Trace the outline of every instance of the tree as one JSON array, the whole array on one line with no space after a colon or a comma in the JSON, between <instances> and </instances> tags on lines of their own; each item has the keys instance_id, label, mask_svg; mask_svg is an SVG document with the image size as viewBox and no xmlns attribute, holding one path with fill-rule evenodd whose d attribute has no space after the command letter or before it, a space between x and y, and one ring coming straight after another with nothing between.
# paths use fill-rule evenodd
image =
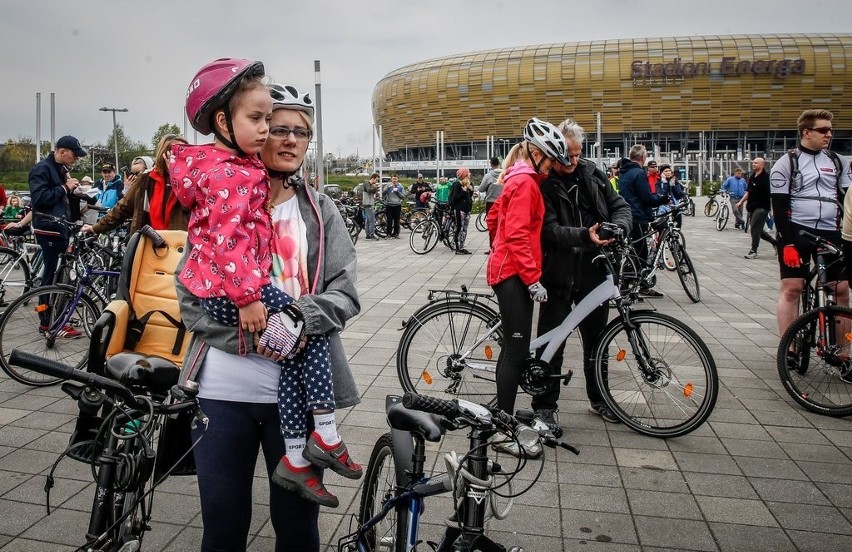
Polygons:
<instances>
[{"instance_id":1,"label":"tree","mask_svg":"<svg viewBox=\"0 0 852 552\"><path fill-rule=\"evenodd\" d=\"M119 163L120 166L129 165L133 158L142 155L149 155L152 153L143 142L135 142L125 135L124 130L122 125L117 125L114 136L112 132L107 139L106 148L111 152L115 152L115 146L116 140L118 145ZM112 159L111 157L107 162Z\"/></svg>"},{"instance_id":2,"label":"tree","mask_svg":"<svg viewBox=\"0 0 852 552\"><path fill-rule=\"evenodd\" d=\"M166 123L161 125L154 134L151 143L153 148L155 152L162 137L168 134L179 135L181 134L180 128L175 124L171 123Z\"/></svg>"}]
</instances>

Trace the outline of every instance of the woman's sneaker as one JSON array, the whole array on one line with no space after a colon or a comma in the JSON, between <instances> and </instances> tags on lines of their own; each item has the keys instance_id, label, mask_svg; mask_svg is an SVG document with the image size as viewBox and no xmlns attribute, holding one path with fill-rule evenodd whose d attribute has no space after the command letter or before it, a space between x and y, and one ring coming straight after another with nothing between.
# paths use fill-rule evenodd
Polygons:
<instances>
[{"instance_id":1,"label":"woman's sneaker","mask_svg":"<svg viewBox=\"0 0 852 552\"><path fill-rule=\"evenodd\" d=\"M286 457L281 459L272 476L272 481L282 487L298 495L307 500L326 507L335 508L339 506L339 499L327 490L323 484L321 475L314 466L294 467Z\"/></svg>"},{"instance_id":2,"label":"woman's sneaker","mask_svg":"<svg viewBox=\"0 0 852 552\"><path fill-rule=\"evenodd\" d=\"M313 432L308 440L305 448L302 453L303 457L315 466L330 469L336 473L350 479L360 479L362 475L362 467L351 459L346 446L342 441L336 445L329 445L324 442L318 433Z\"/></svg>"},{"instance_id":3,"label":"woman's sneaker","mask_svg":"<svg viewBox=\"0 0 852 552\"><path fill-rule=\"evenodd\" d=\"M590 405L588 411L599 416L609 423L620 423L620 421L610 409L604 404L596 405L592 404L594 405Z\"/></svg>"}]
</instances>

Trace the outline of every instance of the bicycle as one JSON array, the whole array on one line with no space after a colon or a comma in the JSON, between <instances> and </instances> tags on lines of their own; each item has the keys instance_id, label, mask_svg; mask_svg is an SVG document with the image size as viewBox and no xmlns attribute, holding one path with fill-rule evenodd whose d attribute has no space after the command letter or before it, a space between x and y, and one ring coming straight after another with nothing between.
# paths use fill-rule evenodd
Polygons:
<instances>
[{"instance_id":1,"label":"bicycle","mask_svg":"<svg viewBox=\"0 0 852 552\"><path fill-rule=\"evenodd\" d=\"M718 231L722 231L725 227L730 216L730 205L729 194L725 191L721 191L719 200L720 206L716 214L715 220L715 224Z\"/></svg>"},{"instance_id":2,"label":"bicycle","mask_svg":"<svg viewBox=\"0 0 852 552\"><path fill-rule=\"evenodd\" d=\"M656 274L660 267L668 268L670 263L677 273L682 287L691 301L695 303L700 302L700 287L695 267L686 249L685 238L675 222L675 215L686 207L681 203L672 207L669 211L658 216L653 220L647 233L631 243L619 242L614 246L620 250L620 279L619 284L622 294L636 295L641 287L653 288L656 284ZM651 241L648 260L640 259L633 245L641 240ZM666 260L667 251L671 258Z\"/></svg>"},{"instance_id":3,"label":"bicycle","mask_svg":"<svg viewBox=\"0 0 852 552\"><path fill-rule=\"evenodd\" d=\"M719 209L720 205L719 201L716 198L719 190L711 190L709 195L708 200L704 208L704 213L706 217L715 217Z\"/></svg>"},{"instance_id":4,"label":"bicycle","mask_svg":"<svg viewBox=\"0 0 852 552\"><path fill-rule=\"evenodd\" d=\"M413 226L409 238L409 246L414 253L422 255L428 253L433 250L440 240L451 250L455 250L454 232L455 223L446 204L433 204L426 219L421 221Z\"/></svg>"},{"instance_id":5,"label":"bicycle","mask_svg":"<svg viewBox=\"0 0 852 552\"><path fill-rule=\"evenodd\" d=\"M836 417L849 416L852 412L852 357L849 352L852 338L852 309L838 304L835 299L835 291L828 281L827 268L833 264L845 262L842 250L830 242L801 229L800 234L817 246L816 277L816 285L812 287L808 280L802 292L804 312L785 330L778 347L777 358L778 373L785 389L798 404L815 413Z\"/></svg>"},{"instance_id":6,"label":"bicycle","mask_svg":"<svg viewBox=\"0 0 852 552\"><path fill-rule=\"evenodd\" d=\"M687 325L672 317L655 311L633 310L633 293L622 294L615 282L621 266L619 257L627 244L620 238L616 245L603 248L595 261L604 263L607 278L576 305L560 326L531 341L528 360L521 377L521 389L532 396L543 394L561 382L567 384L573 372L553 373L549 363L558 349L594 309L608 301L615 305L616 315L604 329L591 357L604 402L625 425L642 434L665 438L685 435L700 426L711 414L718 395L718 377L715 361L701 338ZM428 302L403 323L403 331L397 350L397 374L404 391L441 398L458 397L490 404L496 399L496 366L503 340L501 320L492 295L472 293L462 286L462 291L430 290Z\"/></svg>"},{"instance_id":7,"label":"bicycle","mask_svg":"<svg viewBox=\"0 0 852 552\"><path fill-rule=\"evenodd\" d=\"M16 347L33 354L80 368L84 365L88 357L88 344L81 337L91 337L93 327L109 297L95 284L98 278L118 278L121 272L114 270L105 270L74 260L76 285L56 284L43 286L29 290L12 302L0 316L0 368L16 381L33 386L46 386L58 383L58 379L44 377L42 373L21 370L9 363L10 351ZM61 221L70 228L76 228L80 224ZM98 237L90 236L83 241L94 241Z\"/></svg>"},{"instance_id":8,"label":"bicycle","mask_svg":"<svg viewBox=\"0 0 852 552\"><path fill-rule=\"evenodd\" d=\"M38 276L43 264L43 259L40 245L23 240L21 236L15 236L16 240L9 239L5 242L12 247L0 247L0 308L6 307L13 301L34 287L40 286L40 276Z\"/></svg>"},{"instance_id":9,"label":"bicycle","mask_svg":"<svg viewBox=\"0 0 852 552\"><path fill-rule=\"evenodd\" d=\"M485 209L477 214L475 221L475 226L478 231L483 232L487 231L486 214L487 216Z\"/></svg>"},{"instance_id":10,"label":"bicycle","mask_svg":"<svg viewBox=\"0 0 852 552\"><path fill-rule=\"evenodd\" d=\"M497 434L511 435L519 450L529 451L560 447L579 455L577 448L558 440L545 430L537 431L526 425L532 422L532 413L510 415L496 409L461 400L448 401L406 393L403 397L389 396L385 399L389 430L374 445L367 468L357 521L358 529L338 541L338 552L371 552L382 550L405 552L428 548L440 552L468 550L507 550L523 552L521 547L506 548L487 537L486 518L489 508L495 518L502 519L508 515L513 499L529 490L538 481L545 456L539 452L542 464L538 475L531 481L522 481L523 488L516 492L512 482L527 463L527 458L520 458L512 471L505 471L501 465L489 459L487 453L488 439ZM438 543L422 542L420 532L426 499L445 493L453 493L453 513ZM452 452L443 457L448 472L426 475L426 441L437 442L447 430L453 431L468 428L469 450L462 455ZM507 498L509 502L503 511L498 511L497 497Z\"/></svg>"},{"instance_id":11,"label":"bicycle","mask_svg":"<svg viewBox=\"0 0 852 552\"><path fill-rule=\"evenodd\" d=\"M119 552L139 551L153 515L153 492L168 476L194 473L191 451L202 437L187 443L185 452L176 452L168 447L178 442L171 419L186 417L207 427L207 420L197 402L197 384L177 385L179 373L178 367L162 358L131 354L132 358L113 362L114 356L107 362L105 375L85 371L13 349L10 361L31 372L39 372L52 379L66 380L61 389L78 404L79 412L75 429L68 447L55 462L47 478L45 489L50 514L50 490L53 484L53 474L62 458L67 457L89 464L96 484L84 544L76 550Z\"/></svg>"}]
</instances>

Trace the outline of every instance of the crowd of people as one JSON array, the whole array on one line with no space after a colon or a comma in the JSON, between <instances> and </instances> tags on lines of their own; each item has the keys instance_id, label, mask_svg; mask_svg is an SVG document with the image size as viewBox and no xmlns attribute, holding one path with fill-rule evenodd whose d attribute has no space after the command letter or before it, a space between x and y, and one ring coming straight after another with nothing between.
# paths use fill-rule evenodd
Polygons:
<instances>
[{"instance_id":1,"label":"crowd of people","mask_svg":"<svg viewBox=\"0 0 852 552\"><path fill-rule=\"evenodd\" d=\"M135 158L125 179L106 163L99 181L73 179L68 168L87 153L75 137L64 135L28 175L33 213L26 215L18 197L12 195L3 215L19 227L28 215L45 256L42 282L51 282L59 254L68 244L68 228L54 219L76 220L88 204L115 202L108 214L81 230L102 234L129 220L133 231L147 224L157 230L187 230L188 244L175 279L184 323L192 333L181 376L198 382L200 405L211 422L194 452L204 526L201 550L244 550L251 520L252 480L260 451L270 480L269 507L278 550L319 550L319 506L337 507L339 500L323 483L324 468L353 479L361 478L362 467L352 458L337 429L335 410L356 405L360 397L339 335L347 320L359 313L355 251L334 201L305 184L298 175L313 135L314 107L310 96L289 85L267 83L262 62L227 58L203 66L193 78L186 104L187 119L198 132L215 136L212 144L192 145L178 135L165 135L152 156ZM534 304L541 303L536 330L540 335L556 327L587 294L604 280L605 272L592 261L599 247L613 242L600 236L601 223L614 223L633 239L640 258L648 257L645 236L654 217L687 194L672 166L649 160L646 148L638 143L607 174L581 155L586 134L572 118L557 125L532 117L502 163L495 157L478 186L465 166L433 187L420 174L407 190L395 175L385 184L376 173L356 188L368 240L377 239L375 201L383 198L388 238L399 238L402 203L411 200L415 209L428 209L434 200L453 222L456 255L470 254L465 244L475 190L484 196L489 247L485 278L497 297L505 338L497 364L497 407L512 413L532 337ZM777 315L782 334L797 314L797 301L806 277L805 263L815 255L814 245L798 236L803 229L840 244L852 260L852 196L844 191L852 181L848 162L829 152L833 114L824 110L806 110L799 119L799 147L777 161L767 175L764 158L756 158L747 177L738 168L725 183L739 228L746 229L743 206L749 214L752 247L745 258L756 259L760 239L777 244L781 279ZM605 405L588 358L610 314L605 302L580 324L589 412L615 424L619 420ZM532 401L536 416L558 435L562 430L556 415L560 385ZM848 304L848 269L834 265L830 271L838 303ZM510 454L522 455L516 442L494 443ZM764 220L774 214L776 238L764 231ZM563 348L552 359L554 373L562 372ZM646 297L663 296L651 287L639 290Z\"/></svg>"}]
</instances>

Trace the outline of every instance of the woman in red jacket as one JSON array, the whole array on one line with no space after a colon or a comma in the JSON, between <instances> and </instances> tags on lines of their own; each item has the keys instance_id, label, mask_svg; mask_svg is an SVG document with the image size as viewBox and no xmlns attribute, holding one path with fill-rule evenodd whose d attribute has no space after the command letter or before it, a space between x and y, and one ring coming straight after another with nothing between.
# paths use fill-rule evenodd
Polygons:
<instances>
[{"instance_id":1,"label":"woman in red jacket","mask_svg":"<svg viewBox=\"0 0 852 552\"><path fill-rule=\"evenodd\" d=\"M554 162L568 165L565 139L556 127L550 123L534 118L528 121L524 131L524 140L512 148L506 158L500 180L504 187L501 195L488 213L487 224L493 245L487 264L487 281L496 293L503 326L504 341L497 364L497 407L512 414L522 370L528 355L531 336L534 301L543 302L547 300L547 292L539 281L542 267L542 256L540 235L544 213L544 205L539 186Z\"/></svg>"}]
</instances>

